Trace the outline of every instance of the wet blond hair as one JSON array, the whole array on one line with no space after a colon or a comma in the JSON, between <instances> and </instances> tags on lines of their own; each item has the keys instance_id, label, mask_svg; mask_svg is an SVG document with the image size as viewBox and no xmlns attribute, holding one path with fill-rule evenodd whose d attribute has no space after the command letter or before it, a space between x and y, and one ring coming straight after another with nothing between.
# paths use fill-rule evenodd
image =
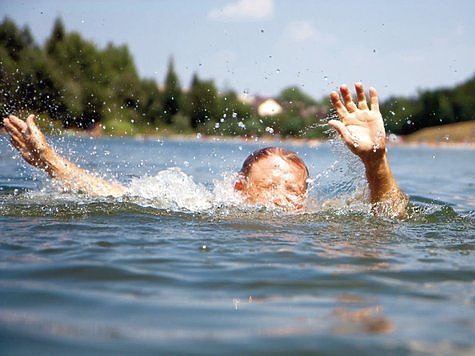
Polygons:
<instances>
[{"instance_id":1,"label":"wet blond hair","mask_svg":"<svg viewBox=\"0 0 475 356\"><path fill-rule=\"evenodd\" d=\"M305 180L305 189L307 189L307 179L309 175L309 172L307 167L303 160L294 152L281 147L264 147L266 148L259 149L250 154L245 160L239 173L242 177L247 178L252 167L255 163L264 158L272 155L276 155L280 157L287 162L291 163L304 170L306 175Z\"/></svg>"}]
</instances>

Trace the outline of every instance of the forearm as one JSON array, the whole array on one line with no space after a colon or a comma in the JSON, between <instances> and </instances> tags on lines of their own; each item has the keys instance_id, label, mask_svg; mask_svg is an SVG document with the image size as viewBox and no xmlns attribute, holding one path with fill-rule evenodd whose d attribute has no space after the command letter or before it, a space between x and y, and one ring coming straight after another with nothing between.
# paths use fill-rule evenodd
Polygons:
<instances>
[{"instance_id":1,"label":"forearm","mask_svg":"<svg viewBox=\"0 0 475 356\"><path fill-rule=\"evenodd\" d=\"M379 215L385 215L403 217L405 216L405 211L408 201L407 197L400 189L391 171L385 150L384 153L379 157L373 157L373 159L367 159L363 160L365 168L365 172L368 184L370 196L370 201L373 206L373 211Z\"/></svg>"},{"instance_id":2,"label":"forearm","mask_svg":"<svg viewBox=\"0 0 475 356\"><path fill-rule=\"evenodd\" d=\"M59 155L53 151L47 154L44 159L47 164L44 169L52 179L59 181L68 189L85 193L90 195L99 196L121 196L126 192L126 188L120 184L111 182L96 176L85 170L80 168L76 165Z\"/></svg>"},{"instance_id":3,"label":"forearm","mask_svg":"<svg viewBox=\"0 0 475 356\"><path fill-rule=\"evenodd\" d=\"M87 194L99 196L118 196L123 195L127 190L119 184L110 182L94 175L79 167L57 154L54 150L48 143L43 133L39 130L34 121L35 115L29 115L25 122L14 115L11 115L3 120L5 127L11 138L11 143L20 153L26 162L33 166L44 170L48 173L50 177L61 182L68 189L83 192Z\"/></svg>"}]
</instances>

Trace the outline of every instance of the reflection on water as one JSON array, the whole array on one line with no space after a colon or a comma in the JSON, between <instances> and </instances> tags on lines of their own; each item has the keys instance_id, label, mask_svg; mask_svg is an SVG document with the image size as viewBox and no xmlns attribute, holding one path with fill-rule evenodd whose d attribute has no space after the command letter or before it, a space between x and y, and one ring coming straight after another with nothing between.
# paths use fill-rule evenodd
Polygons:
<instances>
[{"instance_id":1,"label":"reflection on water","mask_svg":"<svg viewBox=\"0 0 475 356\"><path fill-rule=\"evenodd\" d=\"M5 354L56 353L157 353L170 354L294 352L402 354L475 353L473 338L475 281L475 217L473 176L473 151L438 150L434 161L432 148L392 148L390 158L396 177L411 198L410 216L403 221L372 217L364 200L365 191L361 171L336 143L315 148L294 147L308 164L313 178L310 203L305 212L291 214L267 209L243 206L232 188L233 173L256 145L228 142L141 141L108 139L94 140L95 154L81 155L91 143L86 140L71 139L55 142L65 152L74 151L81 165L107 174L131 186L129 195L120 199L94 198L59 192L43 175L15 160L6 142L0 142L0 341Z\"/></svg>"}]
</instances>

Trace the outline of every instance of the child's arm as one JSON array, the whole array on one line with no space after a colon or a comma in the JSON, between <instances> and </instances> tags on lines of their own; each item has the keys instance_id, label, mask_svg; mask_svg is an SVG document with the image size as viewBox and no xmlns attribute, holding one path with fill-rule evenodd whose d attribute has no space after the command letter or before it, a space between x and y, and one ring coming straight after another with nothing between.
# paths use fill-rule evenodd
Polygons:
<instances>
[{"instance_id":1,"label":"child's arm","mask_svg":"<svg viewBox=\"0 0 475 356\"><path fill-rule=\"evenodd\" d=\"M20 153L26 162L33 166L40 168L47 172L50 177L61 182L68 189L83 192L87 194L99 196L119 196L124 194L126 190L122 185L104 180L77 166L71 162L57 154L54 150L47 142L43 134L34 123L34 115L31 115L24 121L13 115L11 115L3 120L5 127L11 138L11 143Z\"/></svg>"},{"instance_id":2,"label":"child's arm","mask_svg":"<svg viewBox=\"0 0 475 356\"><path fill-rule=\"evenodd\" d=\"M349 89L346 85L341 85L340 91L344 104L335 90L329 95L340 120L331 120L327 123L336 130L353 153L360 157L365 167L365 171L370 193L370 201L373 206L373 210L376 214L403 217L407 214L405 210L408 202L407 196L401 192L392 174L387 157L384 123L379 108L378 94L374 88L370 88L369 92L370 100L369 108L362 83L356 83L357 104L354 103Z\"/></svg>"}]
</instances>

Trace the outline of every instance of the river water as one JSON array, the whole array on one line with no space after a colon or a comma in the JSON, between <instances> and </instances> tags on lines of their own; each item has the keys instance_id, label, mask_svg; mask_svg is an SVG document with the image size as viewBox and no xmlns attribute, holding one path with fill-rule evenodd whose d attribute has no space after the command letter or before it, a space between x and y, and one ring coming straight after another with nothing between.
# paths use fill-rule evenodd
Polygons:
<instances>
[{"instance_id":1,"label":"river water","mask_svg":"<svg viewBox=\"0 0 475 356\"><path fill-rule=\"evenodd\" d=\"M0 355L87 354L262 354L270 353L375 354L475 354L475 154L474 150L425 147L390 147L389 157L395 177L411 199L408 219L401 221L375 217L368 213L362 167L337 140L314 147L281 144L299 153L308 164L312 179L306 213L293 214L242 205L232 188L233 174L252 150L277 143L210 140L180 140L50 137L57 149L83 167L130 186L130 193L121 199L97 198L61 192L42 173L24 164L3 135L0 139Z\"/></svg>"}]
</instances>

